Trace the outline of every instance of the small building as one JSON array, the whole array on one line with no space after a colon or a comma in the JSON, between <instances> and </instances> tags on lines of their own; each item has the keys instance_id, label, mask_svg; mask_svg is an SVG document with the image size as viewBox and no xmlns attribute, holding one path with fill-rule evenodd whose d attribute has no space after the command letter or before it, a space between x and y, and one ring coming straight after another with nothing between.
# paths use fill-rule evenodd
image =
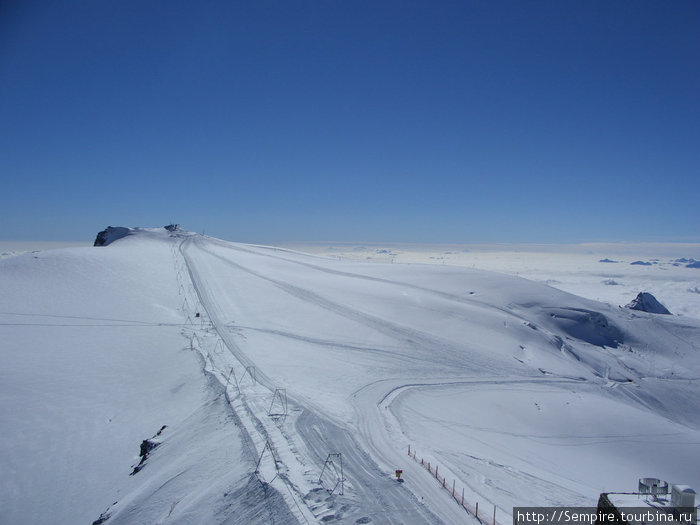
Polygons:
<instances>
[{"instance_id":1,"label":"small building","mask_svg":"<svg viewBox=\"0 0 700 525\"><path fill-rule=\"evenodd\" d=\"M668 483L656 478L639 478L638 492L617 492L601 493L596 510L600 513L610 514L615 517L614 522L618 525L657 525L662 522L680 524L697 525L696 493L694 489L687 485L674 484L669 487ZM625 516L636 517L632 509L636 511L642 508L649 508L648 517L644 517L642 522L635 519L628 521ZM639 516L648 516L643 513Z\"/></svg>"},{"instance_id":2,"label":"small building","mask_svg":"<svg viewBox=\"0 0 700 525\"><path fill-rule=\"evenodd\" d=\"M668 483L657 478L640 478L638 486L638 492L642 494L650 494L654 496L659 495L667 495L669 492L669 487Z\"/></svg>"},{"instance_id":3,"label":"small building","mask_svg":"<svg viewBox=\"0 0 700 525\"><path fill-rule=\"evenodd\" d=\"M672 485L671 498L671 506L675 508L695 508L695 501L696 491L689 486L685 485L676 485Z\"/></svg>"}]
</instances>

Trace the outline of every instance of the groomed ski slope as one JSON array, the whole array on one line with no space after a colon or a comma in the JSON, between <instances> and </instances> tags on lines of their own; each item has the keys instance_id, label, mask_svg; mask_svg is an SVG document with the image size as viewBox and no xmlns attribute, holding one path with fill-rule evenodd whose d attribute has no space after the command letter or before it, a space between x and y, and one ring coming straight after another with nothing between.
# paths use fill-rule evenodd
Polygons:
<instances>
[{"instance_id":1,"label":"groomed ski slope","mask_svg":"<svg viewBox=\"0 0 700 525\"><path fill-rule=\"evenodd\" d=\"M238 244L186 233L140 230L103 248L63 250L1 260L3 356L1 424L14 432L4 433L0 460L7 475L2 482L0 524L27 515L36 523L92 521L109 508L109 523L203 523L269 523L463 523L473 521L425 469L407 455L408 445L461 492L506 524L515 505L593 505L603 490L635 490L638 477L651 476L700 487L696 463L700 424L700 324L697 320L632 312L577 297L538 283L484 271L450 267L338 261L275 248ZM168 427L140 473L129 477L141 440L152 436L165 423ZM343 453L343 495L334 470L322 470L329 453ZM396 468L404 469L404 484L391 479ZM22 312L30 324L53 324L27 327L16 322ZM39 491L45 504L34 504Z\"/></svg>"}]
</instances>

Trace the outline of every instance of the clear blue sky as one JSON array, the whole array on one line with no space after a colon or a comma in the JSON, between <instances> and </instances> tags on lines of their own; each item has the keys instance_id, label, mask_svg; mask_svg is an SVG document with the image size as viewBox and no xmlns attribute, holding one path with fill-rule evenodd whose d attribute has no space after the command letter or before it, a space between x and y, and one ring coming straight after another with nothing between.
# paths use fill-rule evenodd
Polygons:
<instances>
[{"instance_id":1,"label":"clear blue sky","mask_svg":"<svg viewBox=\"0 0 700 525\"><path fill-rule=\"evenodd\" d=\"M433 242L566 242L622 240L700 241L700 2L692 1L300 1L21 1L0 3L0 237L9 240L89 240L106 225L161 226L173 220L190 229L232 240L267 242L302 240Z\"/></svg>"}]
</instances>

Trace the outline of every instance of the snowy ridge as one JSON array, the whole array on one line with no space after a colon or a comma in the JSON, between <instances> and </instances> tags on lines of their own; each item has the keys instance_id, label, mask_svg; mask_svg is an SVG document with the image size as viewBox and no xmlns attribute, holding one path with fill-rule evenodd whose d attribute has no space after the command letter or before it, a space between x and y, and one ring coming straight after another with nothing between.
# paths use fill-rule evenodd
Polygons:
<instances>
[{"instance_id":1,"label":"snowy ridge","mask_svg":"<svg viewBox=\"0 0 700 525\"><path fill-rule=\"evenodd\" d=\"M0 321L7 347L0 424L14 430L1 438L0 467L9 474L0 486L0 522L14 522L31 514L34 523L89 522L102 515L105 523L461 523L471 518L424 468L406 456L409 444L481 510L497 508L498 521L507 524L513 505L594 505L600 491L634 489L638 477L651 476L700 487L697 470L688 462L700 441L700 407L687 401L698 397L700 373L700 321L612 307L519 278L467 268L340 261L277 248L231 243L184 232L145 228L118 240L109 251L82 247L0 260ZM130 477L140 443L163 426L167 425L140 472ZM32 505L36 479L51 473L50 512ZM329 454L342 453L344 482L342 495L333 470L318 482ZM98 477L85 486L71 467L56 468L54 456ZM27 419L14 407L27 407L38 417ZM404 484L391 479L396 468L404 470ZM53 443L53 454L37 456L46 443ZM43 388L26 390L38 380Z\"/></svg>"}]
</instances>

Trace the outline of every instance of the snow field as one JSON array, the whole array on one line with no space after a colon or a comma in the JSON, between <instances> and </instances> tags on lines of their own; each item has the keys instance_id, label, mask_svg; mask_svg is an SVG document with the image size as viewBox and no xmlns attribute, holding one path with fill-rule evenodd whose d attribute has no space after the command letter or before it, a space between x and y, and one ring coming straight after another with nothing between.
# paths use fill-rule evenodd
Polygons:
<instances>
[{"instance_id":1,"label":"snow field","mask_svg":"<svg viewBox=\"0 0 700 525\"><path fill-rule=\"evenodd\" d=\"M313 243L298 243L288 245L298 250L343 260L386 263L442 265L481 269L523 277L584 297L616 306L628 304L640 291L650 292L675 314L700 318L700 269L687 267L683 260L700 259L700 246L696 244L660 243L595 243L575 245L439 245L432 246L380 244L364 245ZM636 265L630 264L640 260L651 265Z\"/></svg>"},{"instance_id":2,"label":"snow field","mask_svg":"<svg viewBox=\"0 0 700 525\"><path fill-rule=\"evenodd\" d=\"M511 501L516 506L525 506L534 500L545 503L567 501L572 505L589 506L596 503L585 495L632 485L639 472L654 472L664 480L697 480L696 467L688 458L694 457L700 440L699 432L619 401L582 382L524 382L494 383L481 383L428 386L410 389L397 396L390 406L391 414L396 417L403 433L421 450L435 450L434 463L457 468L454 477L478 488L482 495L502 509L507 509Z\"/></svg>"},{"instance_id":3,"label":"snow field","mask_svg":"<svg viewBox=\"0 0 700 525\"><path fill-rule=\"evenodd\" d=\"M700 373L700 320L634 312L580 297L529 280L470 268L414 264L379 264L326 258L277 248L230 243L183 232L172 235L161 230L140 230L107 246L19 255L0 260L0 326L4 364L0 372L0 423L2 427L0 466L8 474L0 484L0 522L90 522L105 512L106 523L461 523L474 521L424 467L407 457L408 445L433 466L490 519L495 504L499 523L506 523L513 505L593 505L602 490L633 490L639 477L653 476L700 487L692 459L700 441L700 407L688 400L697 398ZM342 453L345 493L328 493L338 480L334 470L317 482L329 454ZM154 435L167 424L140 472L130 477L141 441ZM396 468L404 470L404 484L392 480ZM284 390L288 413L283 413L278 388Z\"/></svg>"}]
</instances>

